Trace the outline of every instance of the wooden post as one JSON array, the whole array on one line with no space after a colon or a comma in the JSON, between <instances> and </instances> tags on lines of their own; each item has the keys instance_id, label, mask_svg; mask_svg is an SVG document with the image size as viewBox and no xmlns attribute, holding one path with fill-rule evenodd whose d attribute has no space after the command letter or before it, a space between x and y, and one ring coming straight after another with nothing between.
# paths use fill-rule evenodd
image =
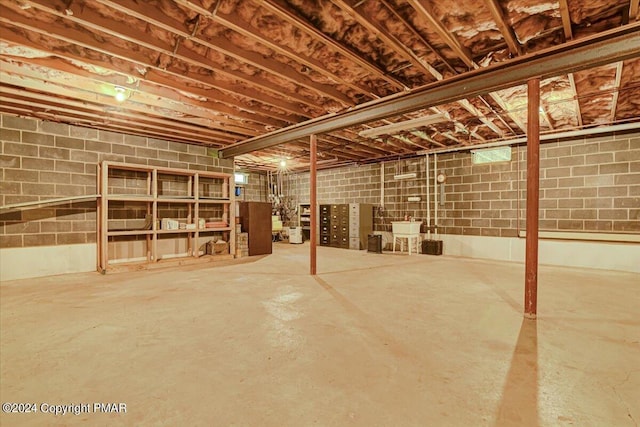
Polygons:
<instances>
[{"instance_id":1,"label":"wooden post","mask_svg":"<svg viewBox=\"0 0 640 427\"><path fill-rule=\"evenodd\" d=\"M540 141L539 128L539 112L540 78L528 80L528 112L527 135L527 187L526 222L526 252L525 277L524 316L535 320L537 313L537 290L538 266L539 186L539 145Z\"/></svg>"},{"instance_id":2,"label":"wooden post","mask_svg":"<svg viewBox=\"0 0 640 427\"><path fill-rule=\"evenodd\" d=\"M316 275L316 262L317 254L316 250L317 240L317 193L316 178L317 168L316 170L317 162L317 142L316 135L311 135L310 138L310 214L310 275Z\"/></svg>"}]
</instances>

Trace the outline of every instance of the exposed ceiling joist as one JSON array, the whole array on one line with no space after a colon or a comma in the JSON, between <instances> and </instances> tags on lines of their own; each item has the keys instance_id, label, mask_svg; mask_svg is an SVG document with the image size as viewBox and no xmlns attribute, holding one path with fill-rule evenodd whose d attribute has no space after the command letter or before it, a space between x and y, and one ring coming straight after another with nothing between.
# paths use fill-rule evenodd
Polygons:
<instances>
[{"instance_id":1,"label":"exposed ceiling joist","mask_svg":"<svg viewBox=\"0 0 640 427\"><path fill-rule=\"evenodd\" d=\"M330 79L345 85L369 92L370 90L342 79L327 70L322 63L315 59L296 52L286 46L282 46L272 41L266 36L256 29L252 27L245 21L232 14L227 14L217 11L214 13L191 1L187 0L178 0L178 3L183 5L191 10L198 12L218 23L243 35L249 39L254 40L278 53L287 57L325 76Z\"/></svg>"},{"instance_id":2,"label":"exposed ceiling joist","mask_svg":"<svg viewBox=\"0 0 640 427\"><path fill-rule=\"evenodd\" d=\"M396 11L390 3L386 0L379 0L395 17L398 21L404 23L405 27L409 30L414 38L429 49L448 70L455 73L456 72L454 68L444 56L434 47L432 43L427 40L424 36L417 31L415 27L408 22L401 14ZM426 65L431 67L431 64L423 63ZM432 71L431 74L435 74Z\"/></svg>"},{"instance_id":3,"label":"exposed ceiling joist","mask_svg":"<svg viewBox=\"0 0 640 427\"><path fill-rule=\"evenodd\" d=\"M502 8L498 0L485 0L485 2L506 42L512 54L517 56L522 54L522 49L511 27L506 22Z\"/></svg>"},{"instance_id":4,"label":"exposed ceiling joist","mask_svg":"<svg viewBox=\"0 0 640 427\"><path fill-rule=\"evenodd\" d=\"M474 69L478 68L478 64L474 60L469 50L462 46L455 36L448 30L444 26L440 21L435 18L429 5L423 0L408 0L409 3L430 23L437 33L446 43L470 69ZM496 93L489 94L493 99L507 114L512 121L524 132L526 128L523 122L513 115L509 114L509 109L503 99Z\"/></svg>"},{"instance_id":5,"label":"exposed ceiling joist","mask_svg":"<svg viewBox=\"0 0 640 427\"><path fill-rule=\"evenodd\" d=\"M431 28L434 29L441 38L458 56L470 69L476 68L471 55L468 49L461 45L459 41L449 32L439 20L435 18L430 6L426 0L406 0L410 5L427 20Z\"/></svg>"},{"instance_id":6,"label":"exposed ceiling joist","mask_svg":"<svg viewBox=\"0 0 640 427\"><path fill-rule=\"evenodd\" d=\"M559 5L562 22L565 36L566 40L570 40L573 39L573 35L570 15L568 5L568 0L559 0Z\"/></svg>"},{"instance_id":7,"label":"exposed ceiling joist","mask_svg":"<svg viewBox=\"0 0 640 427\"><path fill-rule=\"evenodd\" d=\"M419 58L416 54L381 25L374 25L371 18L364 15L363 6L363 2L358 2L351 6L352 1L344 0L336 0L335 3L350 13L357 21L371 32L379 37L399 55L403 57L416 67L423 70L426 74L430 74L437 80L442 80L443 76L428 64ZM456 120L450 117L449 118L458 129L465 128ZM462 104L464 108L472 114L477 113L477 110L467 108L469 104ZM480 117L477 115L487 126L490 121L484 116ZM412 26L406 20L402 19L399 21L409 28ZM494 127L488 126L492 129Z\"/></svg>"},{"instance_id":8,"label":"exposed ceiling joist","mask_svg":"<svg viewBox=\"0 0 640 427\"><path fill-rule=\"evenodd\" d=\"M564 45L573 50L573 39L597 40L593 35L637 23L639 0L618 0L609 6L606 0L592 0L584 9L566 0L553 4L506 2L502 0L451 3L446 0L347 0L325 1L281 0L1 0L0 5L0 85L3 113L205 146L232 147L239 142L282 134L290 136L288 127L305 128L313 117L314 124L335 118L339 127L350 123L351 116L392 98L398 102L359 118L356 124L318 135L318 158L335 159L326 164L363 163L415 155L416 150L472 145L524 134L526 92L521 84L451 101L455 95L433 98L434 91L462 76L473 77L478 70L496 63L513 64L509 59L524 51L538 59L547 48ZM581 125L640 122L635 95L639 87L636 76L640 58L634 58L619 66L597 67L549 79L542 89L544 127L561 131ZM291 157L291 167L309 157L308 135L252 152L246 162L261 170L276 167L279 156ZM400 122L435 113L443 114L448 121L374 140L358 136L362 129ZM119 105L112 99L119 85L128 96ZM403 103L419 92L428 95L410 106ZM488 87L495 88L494 74L486 74Z\"/></svg>"},{"instance_id":9,"label":"exposed ceiling joist","mask_svg":"<svg viewBox=\"0 0 640 427\"><path fill-rule=\"evenodd\" d=\"M583 126L581 110L580 109L580 104L576 86L574 75L573 73L568 73L568 76L572 92L573 92L575 103L574 101L574 106L576 113L578 124L579 126Z\"/></svg>"},{"instance_id":10,"label":"exposed ceiling joist","mask_svg":"<svg viewBox=\"0 0 640 427\"><path fill-rule=\"evenodd\" d=\"M54 37L59 40L112 57L116 57L130 64L132 72L140 66L145 69L144 76L137 72L137 77L157 82L171 87L176 81L167 81L166 76L170 75L202 84L200 79L191 72L165 69L149 63L139 56L124 49L113 46L111 50L106 50L104 44L88 37L83 33L77 30L71 31L60 26L49 26L42 28L35 22L26 20L13 12L5 11L0 17L0 21L11 27L17 24L33 33ZM66 51L59 46L45 52L49 54L92 65L108 70L112 69L112 64L97 58L93 55L82 55ZM255 99L258 95L253 91L228 85L223 85L212 82L207 97L222 100L226 100L229 96L225 91L230 92L234 91L249 99ZM5 30L0 34L0 38L20 45L28 46L34 49L42 50L42 46L16 32ZM271 97L261 97L262 102L284 110L293 112L297 115L301 114L300 106L283 100ZM274 112L275 117L286 117ZM60 32L52 31L56 29ZM184 90L189 92L189 88Z\"/></svg>"},{"instance_id":11,"label":"exposed ceiling joist","mask_svg":"<svg viewBox=\"0 0 640 427\"><path fill-rule=\"evenodd\" d=\"M475 70L403 95L389 97L360 106L342 114L325 116L230 146L221 150L221 156L230 157L315 134L319 134L406 113L435 105L439 105L509 87L525 82L529 79L537 77L542 79L640 56L640 23L635 23L574 41L533 54L520 57L482 69Z\"/></svg>"},{"instance_id":12,"label":"exposed ceiling joist","mask_svg":"<svg viewBox=\"0 0 640 427\"><path fill-rule=\"evenodd\" d=\"M616 66L616 73L614 87L613 92L613 96L611 112L610 121L615 122L619 96L621 80L623 71L623 64L624 64L621 60Z\"/></svg>"},{"instance_id":13,"label":"exposed ceiling joist","mask_svg":"<svg viewBox=\"0 0 640 427\"><path fill-rule=\"evenodd\" d=\"M501 136L505 133L480 111L471 105L469 101L463 99L457 102L465 109L472 114L477 117L497 135ZM382 3L393 13L397 20L403 24L412 34L426 46L435 52L437 52L419 33L413 26L413 25L401 16L393 11L387 1ZM433 67L424 61L420 61L420 67L424 69L426 73L432 75L436 80L440 81L444 79L444 76ZM444 57L437 53L437 57L453 72L457 74L455 70Z\"/></svg>"},{"instance_id":14,"label":"exposed ceiling joist","mask_svg":"<svg viewBox=\"0 0 640 427\"><path fill-rule=\"evenodd\" d=\"M568 41L573 39L573 34L570 15L567 0L559 0L559 5L565 39ZM579 125L582 126L582 115L580 109L579 96L575 82L573 73L568 73L568 76L575 101L575 108L577 120Z\"/></svg>"},{"instance_id":15,"label":"exposed ceiling joist","mask_svg":"<svg viewBox=\"0 0 640 427\"><path fill-rule=\"evenodd\" d=\"M288 9L286 3L282 0L272 0L262 5L302 30L315 39L334 49L356 64L369 72L379 78L386 81L397 89L404 89L406 86L401 82L347 47L323 33L298 16ZM373 95L374 99L380 97Z\"/></svg>"},{"instance_id":16,"label":"exposed ceiling joist","mask_svg":"<svg viewBox=\"0 0 640 427\"><path fill-rule=\"evenodd\" d=\"M370 17L365 16L366 13L363 8L362 3L350 4L354 2L346 0L333 0L333 2L350 15L361 25L379 38L384 41L385 45L389 46L399 55L415 66L426 71L427 69L423 61L410 49L395 36L383 27L381 23L374 22Z\"/></svg>"},{"instance_id":17,"label":"exposed ceiling joist","mask_svg":"<svg viewBox=\"0 0 640 427\"><path fill-rule=\"evenodd\" d=\"M22 87L32 89L32 93L23 93L33 100L39 100L42 109L49 109L53 111L63 109L73 111L69 108L74 108L80 112L91 111L95 114L101 114L100 119L106 123L113 117L122 116L136 119L141 123L152 122L158 125L158 129L181 129L187 138L199 139L205 136L220 145L228 144L234 140L229 137L229 133L220 130L220 126L204 126L192 117L187 117L182 120L166 117L165 110L161 108L153 108L148 105L131 102L126 111L121 108L121 104L111 96L95 93L88 93L83 100L69 99L64 99L65 88L54 84L22 77L8 76L0 71L0 83L11 86L0 87L1 91L19 98L24 91L14 87Z\"/></svg>"},{"instance_id":18,"label":"exposed ceiling joist","mask_svg":"<svg viewBox=\"0 0 640 427\"><path fill-rule=\"evenodd\" d=\"M172 19L163 14L130 0L123 1L97 0L101 3L124 13L137 17L142 20L206 47L220 52L245 64L249 64L266 72L276 75L293 83L310 89L326 97L347 105L354 105L353 101L331 86L317 83L302 73L295 71L292 67L288 67L277 61L254 52L239 49L228 40L220 36L207 35L206 38L195 34L187 28L183 22ZM287 95L295 98L295 92ZM302 98L301 102L305 103L309 101ZM221 67L216 67L218 73ZM46 0L37 0L41 3Z\"/></svg>"},{"instance_id":19,"label":"exposed ceiling joist","mask_svg":"<svg viewBox=\"0 0 640 427\"><path fill-rule=\"evenodd\" d=\"M186 49L182 45L178 49L157 39L150 38L143 31L123 25L117 25L112 22L85 8L79 8L71 14L64 13L65 7L58 4L61 10L49 5L50 0L29 0L29 4L40 9L77 23L88 28L119 38L130 41L158 53L210 71L219 74L236 83L218 84L220 89L230 92L244 90L237 86L238 82L257 86L265 92L272 92L272 96L265 93L265 101L270 99L273 105L291 112L295 112L300 110L299 106L279 100L275 95L285 95L289 100L303 104L310 103L308 99L300 96L293 91L285 92L274 90L273 84L259 75L249 76L242 72L224 69L207 57L196 52ZM61 39L79 44L83 43L85 47L124 59L131 58L131 53L105 41L93 41L83 37L79 30L64 29L59 25L51 23L45 31L53 33ZM147 66L155 66L155 64L149 64L143 55L136 55L138 63ZM246 91L245 95L259 97L258 93ZM167 69L172 69L175 64L168 63ZM348 102L347 97L341 96L342 102ZM63 4L62 0L52 0ZM25 24L24 20L21 25Z\"/></svg>"},{"instance_id":20,"label":"exposed ceiling joist","mask_svg":"<svg viewBox=\"0 0 640 427\"><path fill-rule=\"evenodd\" d=\"M37 89L42 92L60 96L66 96L72 91L82 86L82 91L77 91L75 97L82 102L95 102L99 99L103 105L122 109L122 104L114 99L112 90L117 85L97 79L95 75L88 78L59 73L52 73L45 75L33 69L19 66L13 63L0 61L0 80L4 83L34 89L34 82L40 82ZM146 112L157 110L162 112L169 119L179 121L184 117L188 118L189 122L209 127L214 132L221 127L220 136L233 132L237 133L237 138L250 135L254 136L264 129L257 125L249 123L238 127L238 122L229 120L223 115L213 113L200 105L193 105L194 101L186 99L180 102L156 96L152 96L147 92L138 88L125 90L127 98L130 102L134 96L136 101L127 105L127 110Z\"/></svg>"}]
</instances>

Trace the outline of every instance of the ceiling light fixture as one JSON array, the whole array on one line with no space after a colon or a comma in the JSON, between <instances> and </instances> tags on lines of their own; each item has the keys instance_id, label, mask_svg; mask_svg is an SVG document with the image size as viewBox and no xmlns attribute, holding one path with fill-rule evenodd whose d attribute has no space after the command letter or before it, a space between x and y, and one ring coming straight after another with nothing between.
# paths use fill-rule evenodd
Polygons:
<instances>
[{"instance_id":1,"label":"ceiling light fixture","mask_svg":"<svg viewBox=\"0 0 640 427\"><path fill-rule=\"evenodd\" d=\"M359 135L363 137L372 137L382 135L390 135L404 130L413 129L445 121L446 117L442 114L434 114L409 120L369 129L359 132Z\"/></svg>"},{"instance_id":2,"label":"ceiling light fixture","mask_svg":"<svg viewBox=\"0 0 640 427\"><path fill-rule=\"evenodd\" d=\"M116 101L121 102L125 101L127 97L126 93L125 88L124 88L120 86L116 86L115 89L115 93L114 98L115 96Z\"/></svg>"},{"instance_id":3,"label":"ceiling light fixture","mask_svg":"<svg viewBox=\"0 0 640 427\"><path fill-rule=\"evenodd\" d=\"M416 173L407 173L403 174L398 174L393 176L394 181L395 180L399 180L416 178Z\"/></svg>"}]
</instances>

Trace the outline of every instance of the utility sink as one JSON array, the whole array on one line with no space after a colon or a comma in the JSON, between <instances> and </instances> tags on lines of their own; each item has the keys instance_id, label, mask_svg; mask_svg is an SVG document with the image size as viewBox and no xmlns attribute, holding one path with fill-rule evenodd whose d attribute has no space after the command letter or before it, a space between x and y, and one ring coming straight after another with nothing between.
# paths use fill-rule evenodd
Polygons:
<instances>
[{"instance_id":1,"label":"utility sink","mask_svg":"<svg viewBox=\"0 0 640 427\"><path fill-rule=\"evenodd\" d=\"M392 221L392 234L420 234L420 227L422 223L421 221Z\"/></svg>"}]
</instances>

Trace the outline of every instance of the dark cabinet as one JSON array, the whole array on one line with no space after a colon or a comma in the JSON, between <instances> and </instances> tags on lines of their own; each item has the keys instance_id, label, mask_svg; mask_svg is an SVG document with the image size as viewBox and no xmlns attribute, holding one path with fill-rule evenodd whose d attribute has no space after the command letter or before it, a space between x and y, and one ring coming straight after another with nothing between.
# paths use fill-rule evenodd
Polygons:
<instances>
[{"instance_id":1,"label":"dark cabinet","mask_svg":"<svg viewBox=\"0 0 640 427\"><path fill-rule=\"evenodd\" d=\"M360 250L367 247L367 235L372 232L373 218L373 205L352 203L351 204L320 205L319 229L320 233L320 245Z\"/></svg>"},{"instance_id":2,"label":"dark cabinet","mask_svg":"<svg viewBox=\"0 0 640 427\"><path fill-rule=\"evenodd\" d=\"M248 233L248 239L249 255L272 254L272 243L271 204L262 202L239 202L239 215L242 231Z\"/></svg>"}]
</instances>

